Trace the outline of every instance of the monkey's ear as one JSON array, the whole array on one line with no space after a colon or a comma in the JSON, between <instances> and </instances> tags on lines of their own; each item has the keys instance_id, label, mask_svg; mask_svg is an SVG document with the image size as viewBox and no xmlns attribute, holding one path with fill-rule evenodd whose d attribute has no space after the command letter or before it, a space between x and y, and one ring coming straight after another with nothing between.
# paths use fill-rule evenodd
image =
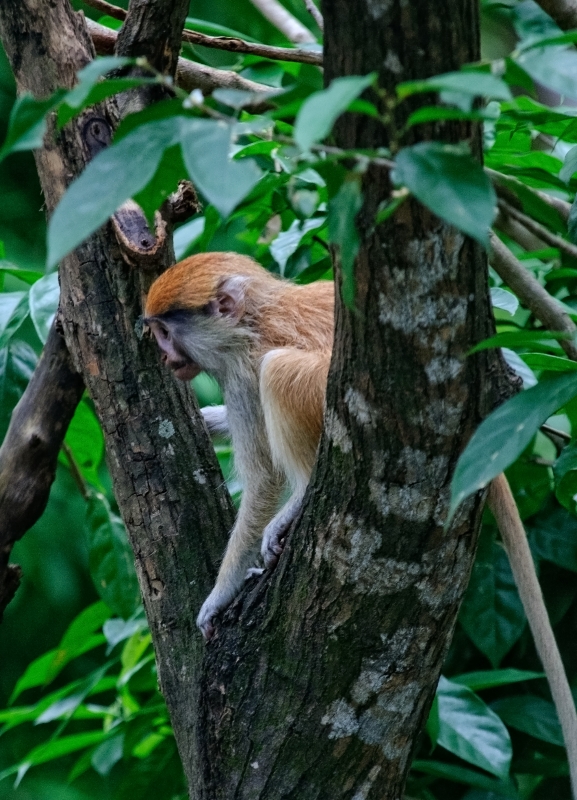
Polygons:
<instances>
[{"instance_id":1,"label":"monkey's ear","mask_svg":"<svg viewBox=\"0 0 577 800\"><path fill-rule=\"evenodd\" d=\"M244 277L238 276L233 276L225 279L220 283L217 289L215 298L210 304L210 311L213 315L218 316L225 317L234 321L238 321L243 315L245 308L245 281Z\"/></svg>"}]
</instances>

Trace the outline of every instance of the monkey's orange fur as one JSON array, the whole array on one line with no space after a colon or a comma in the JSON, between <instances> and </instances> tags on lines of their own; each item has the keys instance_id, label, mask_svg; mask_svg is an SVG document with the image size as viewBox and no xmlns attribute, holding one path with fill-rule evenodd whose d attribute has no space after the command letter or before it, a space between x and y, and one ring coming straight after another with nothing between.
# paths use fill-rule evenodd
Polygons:
<instances>
[{"instance_id":1,"label":"monkey's orange fur","mask_svg":"<svg viewBox=\"0 0 577 800\"><path fill-rule=\"evenodd\" d=\"M282 547L282 540L299 510L314 464L322 424L325 389L332 348L334 288L331 282L317 282L303 287L275 277L251 259L232 253L206 253L188 258L165 272L151 287L144 313L154 332L166 362L178 375L184 361L212 372L221 385L227 406L203 410L208 427L218 433L229 428L233 441L236 465L244 487L242 502L214 588L201 609L197 623L208 639L214 631L214 620L219 611L227 607L237 593L253 560L255 543L262 537L261 552L266 566L273 566ZM285 478L293 491L290 501L275 515Z\"/></svg>"}]
</instances>

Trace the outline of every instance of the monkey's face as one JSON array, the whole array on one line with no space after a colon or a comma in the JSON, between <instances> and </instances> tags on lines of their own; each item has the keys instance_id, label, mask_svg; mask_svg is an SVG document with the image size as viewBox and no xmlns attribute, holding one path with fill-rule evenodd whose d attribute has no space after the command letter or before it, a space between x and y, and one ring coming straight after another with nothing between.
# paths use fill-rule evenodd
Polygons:
<instances>
[{"instance_id":1,"label":"monkey's face","mask_svg":"<svg viewBox=\"0 0 577 800\"><path fill-rule=\"evenodd\" d=\"M202 368L183 352L175 338L170 326L166 324L161 320L152 318L146 321L152 332L161 351L161 358L164 364L172 369L174 375L179 379L185 381L189 381L195 377L201 372Z\"/></svg>"}]
</instances>

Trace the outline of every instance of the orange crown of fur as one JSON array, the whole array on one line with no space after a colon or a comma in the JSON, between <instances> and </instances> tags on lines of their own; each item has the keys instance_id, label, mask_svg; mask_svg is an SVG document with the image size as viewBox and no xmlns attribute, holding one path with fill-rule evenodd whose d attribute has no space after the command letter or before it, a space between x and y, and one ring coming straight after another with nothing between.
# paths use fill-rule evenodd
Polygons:
<instances>
[{"instance_id":1,"label":"orange crown of fur","mask_svg":"<svg viewBox=\"0 0 577 800\"><path fill-rule=\"evenodd\" d=\"M192 256L169 268L152 285L146 300L145 317L154 317L175 309L196 309L201 308L214 298L218 287L222 279L236 275L264 277L269 275L264 268L250 258L235 253L223 252L212 252Z\"/></svg>"}]
</instances>

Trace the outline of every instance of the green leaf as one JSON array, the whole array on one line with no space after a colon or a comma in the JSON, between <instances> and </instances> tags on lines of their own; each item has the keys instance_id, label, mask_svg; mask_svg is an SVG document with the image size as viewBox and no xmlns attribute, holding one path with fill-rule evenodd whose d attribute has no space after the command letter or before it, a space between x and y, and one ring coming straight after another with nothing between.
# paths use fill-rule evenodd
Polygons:
<instances>
[{"instance_id":1,"label":"green leaf","mask_svg":"<svg viewBox=\"0 0 577 800\"><path fill-rule=\"evenodd\" d=\"M103 632L107 640L109 650L112 650L117 644L146 629L146 623L145 619L132 619L126 620L116 618L108 620L104 625Z\"/></svg>"},{"instance_id":2,"label":"green leaf","mask_svg":"<svg viewBox=\"0 0 577 800\"><path fill-rule=\"evenodd\" d=\"M359 238L355 222L356 215L362 207L363 199L359 175L354 174L344 181L336 195L329 200L328 207L328 228L330 241L337 249L337 255L341 270L342 281L341 292L344 303L350 308L354 307L355 288L354 269L355 260L359 247Z\"/></svg>"},{"instance_id":3,"label":"green leaf","mask_svg":"<svg viewBox=\"0 0 577 800\"><path fill-rule=\"evenodd\" d=\"M482 422L459 459L451 484L451 504L448 517L450 521L461 502L470 495L483 488L495 477L512 464L528 445L538 429L549 417L577 394L577 375L570 372L543 382L511 398L493 412Z\"/></svg>"},{"instance_id":4,"label":"green leaf","mask_svg":"<svg viewBox=\"0 0 577 800\"><path fill-rule=\"evenodd\" d=\"M93 745L99 743L107 734L102 730L96 732L86 733L80 733L56 739L40 745L32 749L20 763L9 768L0 773L0 780L18 771L19 781L31 766L48 762Z\"/></svg>"},{"instance_id":5,"label":"green leaf","mask_svg":"<svg viewBox=\"0 0 577 800\"><path fill-rule=\"evenodd\" d=\"M489 537L484 535L481 539L469 586L460 611L459 620L466 633L476 646L490 661L496 667L519 638L525 626L525 616L507 557L502 547Z\"/></svg>"},{"instance_id":6,"label":"green leaf","mask_svg":"<svg viewBox=\"0 0 577 800\"><path fill-rule=\"evenodd\" d=\"M75 461L84 479L93 486L100 487L100 480L97 471L104 454L104 440L100 424L96 416L87 402L83 400L79 403L66 433L65 442L70 448ZM63 456L61 460L68 465L67 459Z\"/></svg>"},{"instance_id":7,"label":"green leaf","mask_svg":"<svg viewBox=\"0 0 577 800\"><path fill-rule=\"evenodd\" d=\"M553 468L555 483L555 494L560 503L569 511L573 514L577 516L577 443L573 442L563 449Z\"/></svg>"},{"instance_id":8,"label":"green leaf","mask_svg":"<svg viewBox=\"0 0 577 800\"><path fill-rule=\"evenodd\" d=\"M532 331L521 330L517 331L504 331L486 339L476 345L469 351L469 355L484 350L499 347L521 347L538 343L549 346L548 340L561 340L570 339L572 335L564 333L545 331Z\"/></svg>"},{"instance_id":9,"label":"green leaf","mask_svg":"<svg viewBox=\"0 0 577 800\"><path fill-rule=\"evenodd\" d=\"M524 353L521 357L526 364L534 370L540 370L566 372L577 371L577 362L572 361L567 358L540 353Z\"/></svg>"},{"instance_id":10,"label":"green leaf","mask_svg":"<svg viewBox=\"0 0 577 800\"><path fill-rule=\"evenodd\" d=\"M512 754L512 748L509 734L498 716L477 696L468 688L455 683L441 676L437 690L439 717L439 730L438 743L446 749L468 762L502 779L508 778Z\"/></svg>"},{"instance_id":11,"label":"green leaf","mask_svg":"<svg viewBox=\"0 0 577 800\"><path fill-rule=\"evenodd\" d=\"M460 109L450 107L426 106L416 110L410 115L405 126L408 128L415 125L444 120L465 120L482 122L485 121L494 121L495 116L477 111L464 111Z\"/></svg>"},{"instance_id":12,"label":"green leaf","mask_svg":"<svg viewBox=\"0 0 577 800\"><path fill-rule=\"evenodd\" d=\"M252 159L231 160L230 156L233 128L225 122L201 119L187 119L182 122L180 141L185 165L194 184L212 205L218 210L222 217L226 218L258 182L263 174Z\"/></svg>"},{"instance_id":13,"label":"green leaf","mask_svg":"<svg viewBox=\"0 0 577 800\"><path fill-rule=\"evenodd\" d=\"M522 210L528 215L543 223L554 232L564 235L567 227L566 223L562 218L558 211L540 197L536 192L532 190L518 179L510 176L500 174L496 178L499 184L511 190L518 198L522 205Z\"/></svg>"},{"instance_id":14,"label":"green leaf","mask_svg":"<svg viewBox=\"0 0 577 800\"><path fill-rule=\"evenodd\" d=\"M444 762L429 760L416 760L411 764L411 769L435 777L467 785L500 796L512 798L519 797L511 781L504 782L456 764L449 764Z\"/></svg>"},{"instance_id":15,"label":"green leaf","mask_svg":"<svg viewBox=\"0 0 577 800\"><path fill-rule=\"evenodd\" d=\"M7 136L0 153L0 161L10 153L35 149L41 147L46 129L46 114L58 104L64 94L63 90L59 90L48 98L41 100L37 100L30 94L24 94L16 99L11 112Z\"/></svg>"},{"instance_id":16,"label":"green leaf","mask_svg":"<svg viewBox=\"0 0 577 800\"><path fill-rule=\"evenodd\" d=\"M29 312L29 301L27 292L0 293L0 349L5 348L28 316Z\"/></svg>"},{"instance_id":17,"label":"green leaf","mask_svg":"<svg viewBox=\"0 0 577 800\"><path fill-rule=\"evenodd\" d=\"M394 197L389 201L384 201L379 206L377 214L375 218L375 226L384 222L390 218L403 203L407 200L411 193L407 192L398 192L398 196Z\"/></svg>"},{"instance_id":18,"label":"green leaf","mask_svg":"<svg viewBox=\"0 0 577 800\"><path fill-rule=\"evenodd\" d=\"M563 508L558 507L537 516L529 527L528 532L532 550L537 557L551 562L562 568L577 572L577 520L573 517Z\"/></svg>"},{"instance_id":19,"label":"green leaf","mask_svg":"<svg viewBox=\"0 0 577 800\"><path fill-rule=\"evenodd\" d=\"M537 379L533 372L515 351L504 347L501 350L501 354L509 366L522 378L524 389L530 388L538 383Z\"/></svg>"},{"instance_id":20,"label":"green leaf","mask_svg":"<svg viewBox=\"0 0 577 800\"><path fill-rule=\"evenodd\" d=\"M508 726L546 742L563 747L564 743L562 732L553 703L537 696L529 695L502 698L492 703L491 707Z\"/></svg>"},{"instance_id":21,"label":"green leaf","mask_svg":"<svg viewBox=\"0 0 577 800\"><path fill-rule=\"evenodd\" d=\"M96 749L92 755L91 759L91 763L94 768L100 775L105 776L109 774L113 767L123 757L124 734L120 733L104 740Z\"/></svg>"},{"instance_id":22,"label":"green leaf","mask_svg":"<svg viewBox=\"0 0 577 800\"><path fill-rule=\"evenodd\" d=\"M177 190L179 184L186 172L182 157L180 145L173 145L165 150L155 173L145 187L134 196L135 201L142 209L148 221L150 229L154 231L154 214L171 194Z\"/></svg>"},{"instance_id":23,"label":"green leaf","mask_svg":"<svg viewBox=\"0 0 577 800\"><path fill-rule=\"evenodd\" d=\"M545 674L541 672L535 672L510 668L503 669L486 670L467 673L452 677L451 680L455 683L466 686L472 690L476 691L525 681L545 678Z\"/></svg>"},{"instance_id":24,"label":"green leaf","mask_svg":"<svg viewBox=\"0 0 577 800\"><path fill-rule=\"evenodd\" d=\"M431 77L430 79L404 82L397 85L397 95L401 100L414 94L419 93L449 91L471 95L504 100L508 100L512 97L510 89L504 81L489 73L469 70L461 72L453 72Z\"/></svg>"},{"instance_id":25,"label":"green leaf","mask_svg":"<svg viewBox=\"0 0 577 800\"><path fill-rule=\"evenodd\" d=\"M42 343L45 343L57 310L60 296L60 287L57 273L51 273L36 281L30 290L29 295L30 315L37 333Z\"/></svg>"},{"instance_id":26,"label":"green leaf","mask_svg":"<svg viewBox=\"0 0 577 800\"><path fill-rule=\"evenodd\" d=\"M37 356L33 349L25 342L17 340L11 340L7 347L0 348L0 439L3 439L6 432L12 411L25 389L32 375L37 363Z\"/></svg>"},{"instance_id":27,"label":"green leaf","mask_svg":"<svg viewBox=\"0 0 577 800\"><path fill-rule=\"evenodd\" d=\"M330 132L336 120L362 92L375 82L376 73L372 73L366 76L348 76L333 80L328 88L311 94L303 104L296 118L294 130L294 137L301 150L307 151L313 143L322 141Z\"/></svg>"},{"instance_id":28,"label":"green leaf","mask_svg":"<svg viewBox=\"0 0 577 800\"><path fill-rule=\"evenodd\" d=\"M563 166L559 173L560 178L568 184L573 175L577 170L577 145L568 151L565 157Z\"/></svg>"},{"instance_id":29,"label":"green leaf","mask_svg":"<svg viewBox=\"0 0 577 800\"><path fill-rule=\"evenodd\" d=\"M44 272L39 272L35 270L22 269L14 265L7 261L0 261L0 273L12 275L27 284L32 285L38 280L44 276Z\"/></svg>"},{"instance_id":30,"label":"green leaf","mask_svg":"<svg viewBox=\"0 0 577 800\"><path fill-rule=\"evenodd\" d=\"M487 246L489 229L496 212L496 198L491 184L480 165L468 154L456 147L435 142L424 142L402 149L396 157L394 170L391 176L396 185L405 185L415 197L435 214Z\"/></svg>"},{"instance_id":31,"label":"green leaf","mask_svg":"<svg viewBox=\"0 0 577 800\"><path fill-rule=\"evenodd\" d=\"M506 311L513 316L516 312L519 306L519 302L515 295L511 292L498 287L493 287L490 291L492 304L494 308L499 308Z\"/></svg>"},{"instance_id":32,"label":"green leaf","mask_svg":"<svg viewBox=\"0 0 577 800\"><path fill-rule=\"evenodd\" d=\"M137 606L140 596L134 565L134 557L126 536L125 529L121 519L112 512L107 500L102 494L94 493L89 497L87 518L90 532L89 555L89 563L91 575L98 592L109 608L125 619L131 616Z\"/></svg>"},{"instance_id":33,"label":"green leaf","mask_svg":"<svg viewBox=\"0 0 577 800\"><path fill-rule=\"evenodd\" d=\"M302 221L297 219L293 220L289 229L280 233L270 244L270 252L279 266L281 275L283 275L288 260L291 255L296 252L303 238L309 231L319 229L326 221L326 217L322 216Z\"/></svg>"},{"instance_id":34,"label":"green leaf","mask_svg":"<svg viewBox=\"0 0 577 800\"><path fill-rule=\"evenodd\" d=\"M48 229L48 250L47 267L51 268L101 226L118 208L121 204L144 188L154 176L165 149L174 144L178 137L179 127L174 117L143 125L130 133L119 142L103 150L89 163L84 171L69 187L53 213Z\"/></svg>"}]
</instances>

